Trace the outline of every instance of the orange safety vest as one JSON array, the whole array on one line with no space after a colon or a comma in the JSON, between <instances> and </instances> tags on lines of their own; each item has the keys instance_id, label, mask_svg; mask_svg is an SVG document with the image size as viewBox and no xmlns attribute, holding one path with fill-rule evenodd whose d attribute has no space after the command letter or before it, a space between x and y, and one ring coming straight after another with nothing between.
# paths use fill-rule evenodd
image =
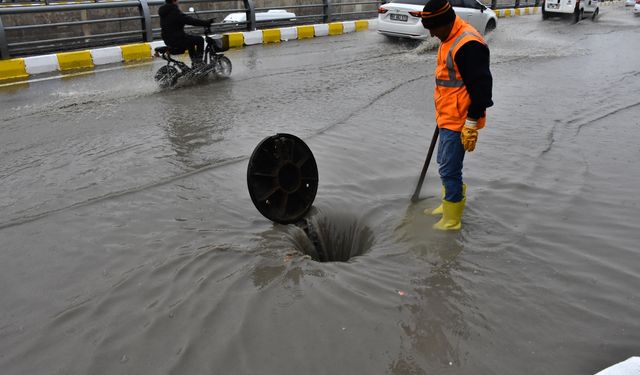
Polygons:
<instances>
[{"instance_id":1,"label":"orange safety vest","mask_svg":"<svg viewBox=\"0 0 640 375\"><path fill-rule=\"evenodd\" d=\"M465 86L455 61L455 56L458 50L466 43L470 41L477 41L486 44L485 40L480 36L475 28L457 16L450 34L446 41L442 42L439 48L435 73L436 84L434 96L435 101L436 119L439 128L444 128L461 133L471 101L470 96ZM477 128L479 129L485 126L486 116L478 119Z\"/></svg>"}]
</instances>

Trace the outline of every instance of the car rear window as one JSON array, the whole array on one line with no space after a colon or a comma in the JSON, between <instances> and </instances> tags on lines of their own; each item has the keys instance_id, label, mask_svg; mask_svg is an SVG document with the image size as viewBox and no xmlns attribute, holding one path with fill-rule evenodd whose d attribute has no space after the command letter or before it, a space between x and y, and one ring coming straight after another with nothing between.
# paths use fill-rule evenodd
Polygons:
<instances>
[{"instance_id":1,"label":"car rear window","mask_svg":"<svg viewBox=\"0 0 640 375\"><path fill-rule=\"evenodd\" d=\"M424 6L430 0L391 0L390 3L398 3L416 5L420 5Z\"/></svg>"}]
</instances>

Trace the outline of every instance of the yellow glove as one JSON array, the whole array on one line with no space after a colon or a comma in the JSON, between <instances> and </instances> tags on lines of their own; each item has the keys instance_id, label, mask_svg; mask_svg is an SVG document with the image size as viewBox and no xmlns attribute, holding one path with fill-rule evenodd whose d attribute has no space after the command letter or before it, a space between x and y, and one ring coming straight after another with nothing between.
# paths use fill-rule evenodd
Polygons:
<instances>
[{"instance_id":1,"label":"yellow glove","mask_svg":"<svg viewBox=\"0 0 640 375\"><path fill-rule=\"evenodd\" d=\"M474 151L477 140L478 135L477 126L477 121L467 119L463 128L461 132L461 142L465 151L471 152Z\"/></svg>"}]
</instances>

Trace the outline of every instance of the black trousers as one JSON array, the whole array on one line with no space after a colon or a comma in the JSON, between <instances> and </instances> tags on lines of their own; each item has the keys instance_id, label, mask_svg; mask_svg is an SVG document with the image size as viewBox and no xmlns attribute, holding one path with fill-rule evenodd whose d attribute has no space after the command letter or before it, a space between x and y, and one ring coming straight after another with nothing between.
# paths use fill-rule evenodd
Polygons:
<instances>
[{"instance_id":1,"label":"black trousers","mask_svg":"<svg viewBox=\"0 0 640 375\"><path fill-rule=\"evenodd\" d=\"M187 49L192 62L198 61L198 62L202 61L203 54L204 50L204 40L202 37L188 34L179 40L174 41L170 46L174 47Z\"/></svg>"}]
</instances>

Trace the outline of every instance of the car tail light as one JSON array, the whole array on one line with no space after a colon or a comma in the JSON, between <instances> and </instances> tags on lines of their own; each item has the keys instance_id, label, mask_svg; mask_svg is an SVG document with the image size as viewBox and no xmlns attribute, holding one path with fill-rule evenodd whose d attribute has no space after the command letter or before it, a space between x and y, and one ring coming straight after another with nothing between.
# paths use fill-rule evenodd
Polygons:
<instances>
[{"instance_id":1,"label":"car tail light","mask_svg":"<svg viewBox=\"0 0 640 375\"><path fill-rule=\"evenodd\" d=\"M382 8L384 7L379 7L378 9L378 13L380 14L384 14L384 13L388 12L388 9Z\"/></svg>"},{"instance_id":2,"label":"car tail light","mask_svg":"<svg viewBox=\"0 0 640 375\"><path fill-rule=\"evenodd\" d=\"M422 12L420 11L413 11L408 13L410 14L410 15L417 18L421 18L421 16ZM640 1L640 0L637 0L639 1Z\"/></svg>"}]
</instances>

